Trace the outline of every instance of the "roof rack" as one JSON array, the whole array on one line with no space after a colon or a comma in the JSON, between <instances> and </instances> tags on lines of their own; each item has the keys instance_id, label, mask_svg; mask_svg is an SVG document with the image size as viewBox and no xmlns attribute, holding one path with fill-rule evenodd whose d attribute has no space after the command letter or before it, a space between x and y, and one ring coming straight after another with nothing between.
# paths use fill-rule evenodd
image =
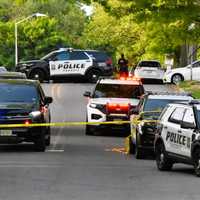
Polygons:
<instances>
[{"instance_id":1,"label":"roof rack","mask_svg":"<svg viewBox=\"0 0 200 200\"><path fill-rule=\"evenodd\" d=\"M189 92L157 92L149 91L145 91L145 94L148 95L170 95L185 96L191 96L193 95Z\"/></svg>"}]
</instances>

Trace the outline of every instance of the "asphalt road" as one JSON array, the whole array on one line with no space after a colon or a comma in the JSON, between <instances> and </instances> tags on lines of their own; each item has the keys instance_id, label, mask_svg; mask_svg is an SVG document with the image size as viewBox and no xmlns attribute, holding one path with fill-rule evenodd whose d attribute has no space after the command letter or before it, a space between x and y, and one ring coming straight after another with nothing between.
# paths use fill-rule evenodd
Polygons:
<instances>
[{"instance_id":1,"label":"asphalt road","mask_svg":"<svg viewBox=\"0 0 200 200\"><path fill-rule=\"evenodd\" d=\"M26 144L15 146L0 146L0 200L121 200L146 199L150 200L185 199L200 199L199 186L200 179L195 177L191 166L181 165L175 165L174 169L170 172L159 172L156 167L155 162L152 158L141 160L137 160L132 156L124 154L123 149L124 138L114 135L84 136L84 125L77 127L62 127L52 128L52 144L44 153L34 152L32 145ZM81 94L86 90L90 90L93 86L88 84L78 83L65 83L61 84L44 84L43 87L47 95L53 96L54 102L51 107L52 111L52 121L56 122L69 121L85 121L85 106L87 101ZM172 90L171 87L163 85L147 85L145 90L168 91Z\"/></svg>"}]
</instances>

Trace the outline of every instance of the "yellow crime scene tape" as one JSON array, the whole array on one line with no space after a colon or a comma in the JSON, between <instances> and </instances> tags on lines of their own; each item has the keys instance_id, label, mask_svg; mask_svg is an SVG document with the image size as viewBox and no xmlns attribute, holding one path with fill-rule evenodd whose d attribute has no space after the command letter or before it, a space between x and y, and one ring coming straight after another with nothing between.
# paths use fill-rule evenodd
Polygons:
<instances>
[{"instance_id":1,"label":"yellow crime scene tape","mask_svg":"<svg viewBox=\"0 0 200 200\"><path fill-rule=\"evenodd\" d=\"M131 122L129 121L108 121L106 122L61 122L45 123L38 123L22 124L0 124L0 128L12 128L29 127L37 127L52 126L56 127L69 126L75 126L90 125L94 125L109 124L107 125L118 124L118 125L127 124Z\"/></svg>"}]
</instances>

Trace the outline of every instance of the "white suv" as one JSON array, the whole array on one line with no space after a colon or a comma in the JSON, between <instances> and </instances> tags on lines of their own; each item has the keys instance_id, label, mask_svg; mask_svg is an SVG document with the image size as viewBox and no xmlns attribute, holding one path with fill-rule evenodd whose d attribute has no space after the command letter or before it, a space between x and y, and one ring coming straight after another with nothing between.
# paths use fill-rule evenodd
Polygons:
<instances>
[{"instance_id":1,"label":"white suv","mask_svg":"<svg viewBox=\"0 0 200 200\"><path fill-rule=\"evenodd\" d=\"M200 177L200 101L193 100L188 103L170 104L164 109L160 117L159 121L157 128L154 146L156 157L157 168L160 170L170 170L174 163L182 163L194 165L196 175Z\"/></svg>"},{"instance_id":2,"label":"white suv","mask_svg":"<svg viewBox=\"0 0 200 200\"><path fill-rule=\"evenodd\" d=\"M92 94L88 91L84 93L84 96L89 97L89 100L87 106L86 122L96 122L117 121L125 121L129 120L129 113L132 108L138 105L139 100L140 96L144 94L144 89L142 84L140 80L132 79L128 78L128 80L113 79L103 78L98 81ZM104 124L95 125L97 124L91 124L86 126L86 135L93 135L96 130L99 129L105 128L108 126ZM130 128L128 123L121 127L120 125L112 126L109 124L109 128L116 127L120 128L124 128L124 126Z\"/></svg>"},{"instance_id":3,"label":"white suv","mask_svg":"<svg viewBox=\"0 0 200 200\"><path fill-rule=\"evenodd\" d=\"M164 70L161 67L161 66L160 62L152 60L148 60L146 61L140 61L137 66L134 72L134 75L141 78L141 79L148 80L157 80L162 81L163 79L164 74Z\"/></svg>"}]
</instances>

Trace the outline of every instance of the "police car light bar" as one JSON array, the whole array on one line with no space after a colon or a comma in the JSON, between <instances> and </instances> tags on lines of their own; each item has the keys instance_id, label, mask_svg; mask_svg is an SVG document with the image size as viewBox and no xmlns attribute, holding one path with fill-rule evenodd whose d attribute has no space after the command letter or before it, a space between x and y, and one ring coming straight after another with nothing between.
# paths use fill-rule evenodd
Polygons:
<instances>
[{"instance_id":1,"label":"police car light bar","mask_svg":"<svg viewBox=\"0 0 200 200\"><path fill-rule=\"evenodd\" d=\"M111 103L107 103L106 106L107 110L110 111L128 111L128 110L130 106L129 104L123 104Z\"/></svg>"}]
</instances>

